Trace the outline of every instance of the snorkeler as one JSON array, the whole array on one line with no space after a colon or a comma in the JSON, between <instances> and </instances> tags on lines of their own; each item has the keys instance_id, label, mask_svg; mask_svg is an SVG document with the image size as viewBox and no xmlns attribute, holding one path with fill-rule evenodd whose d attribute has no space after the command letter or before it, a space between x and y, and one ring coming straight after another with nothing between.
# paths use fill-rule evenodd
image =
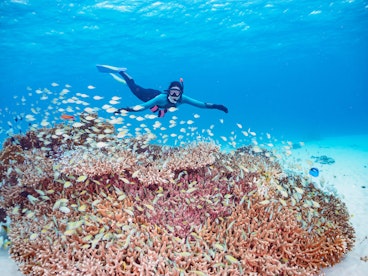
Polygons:
<instances>
[{"instance_id":1,"label":"snorkeler","mask_svg":"<svg viewBox=\"0 0 368 276\"><path fill-rule=\"evenodd\" d=\"M171 82L167 90L161 91L153 89L145 89L136 84L132 77L129 76L126 72L126 68L121 68L105 65L97 65L98 71L105 73L110 73L114 74L119 73L124 79L130 89L137 98L144 102L143 104L131 107L126 107L118 109L115 113L121 113L122 110L135 112L149 109L153 112L158 112L158 117L163 117L169 108L178 106L182 104L189 104L200 108L215 109L228 113L228 109L223 105L202 102L189 97L183 94L184 88L183 80ZM121 79L113 75L116 80L123 82Z\"/></svg>"}]
</instances>

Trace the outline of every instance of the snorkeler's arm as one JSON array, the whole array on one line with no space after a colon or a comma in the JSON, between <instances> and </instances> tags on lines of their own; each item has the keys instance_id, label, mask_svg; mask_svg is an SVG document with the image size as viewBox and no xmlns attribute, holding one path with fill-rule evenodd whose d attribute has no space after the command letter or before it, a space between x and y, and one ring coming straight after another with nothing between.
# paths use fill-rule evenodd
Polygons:
<instances>
[{"instance_id":1,"label":"snorkeler's arm","mask_svg":"<svg viewBox=\"0 0 368 276\"><path fill-rule=\"evenodd\" d=\"M191 105L201 108L213 109L217 109L223 111L223 112L228 113L228 108L223 105L215 104L211 103L207 103L199 101L187 96L183 95L182 98L182 103L190 104Z\"/></svg>"},{"instance_id":2,"label":"snorkeler's arm","mask_svg":"<svg viewBox=\"0 0 368 276\"><path fill-rule=\"evenodd\" d=\"M165 94L161 94L148 101L138 105L134 106L121 108L116 111L115 113L119 113L123 110L125 110L131 112L137 112L145 110L157 105L157 106L161 106L166 103L166 96Z\"/></svg>"}]
</instances>

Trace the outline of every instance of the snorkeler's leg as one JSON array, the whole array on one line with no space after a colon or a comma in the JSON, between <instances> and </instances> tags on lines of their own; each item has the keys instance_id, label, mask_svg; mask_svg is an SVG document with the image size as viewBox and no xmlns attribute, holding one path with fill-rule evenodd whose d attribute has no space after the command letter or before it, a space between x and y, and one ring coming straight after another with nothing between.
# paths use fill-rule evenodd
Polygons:
<instances>
[{"instance_id":1,"label":"snorkeler's leg","mask_svg":"<svg viewBox=\"0 0 368 276\"><path fill-rule=\"evenodd\" d=\"M126 71L119 71L119 74L123 77L126 82L128 82L133 81L134 83L133 78L131 76L126 73Z\"/></svg>"},{"instance_id":2,"label":"snorkeler's leg","mask_svg":"<svg viewBox=\"0 0 368 276\"><path fill-rule=\"evenodd\" d=\"M139 90L143 89L140 86L136 85L134 79L124 71L120 71L119 74L123 77L131 91L138 97L136 94Z\"/></svg>"},{"instance_id":3,"label":"snorkeler's leg","mask_svg":"<svg viewBox=\"0 0 368 276\"><path fill-rule=\"evenodd\" d=\"M127 84L130 89L135 96L144 102L146 102L157 96L159 93L160 95L160 91L152 89L147 89L143 88L135 83L134 79L124 71L120 71L119 74L123 77Z\"/></svg>"}]
</instances>

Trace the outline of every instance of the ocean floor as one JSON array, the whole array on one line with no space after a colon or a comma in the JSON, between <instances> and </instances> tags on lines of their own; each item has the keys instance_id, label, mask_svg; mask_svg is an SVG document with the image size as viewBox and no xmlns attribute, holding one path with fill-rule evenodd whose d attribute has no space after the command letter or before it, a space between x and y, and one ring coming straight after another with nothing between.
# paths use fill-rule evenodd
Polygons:
<instances>
[{"instance_id":1,"label":"ocean floor","mask_svg":"<svg viewBox=\"0 0 368 276\"><path fill-rule=\"evenodd\" d=\"M305 143L303 147L293 150L291 154L286 161L291 170L299 171L306 174L311 167L315 167L319 169L319 177L314 177L310 176L311 180L323 189L328 189L335 190L342 198L347 205L348 209L352 216L351 220L356 232L356 241L355 246L351 252L349 252L342 262L332 267L324 270L326 275L351 275L358 276L368 275L368 262L361 259L368 257L368 221L367 217L368 211L368 135L353 136L332 137ZM5 276L11 276L22 275L17 270L16 264L10 259L8 253L4 250L0 250L0 275Z\"/></svg>"},{"instance_id":2,"label":"ocean floor","mask_svg":"<svg viewBox=\"0 0 368 276\"><path fill-rule=\"evenodd\" d=\"M304 165L309 170L310 166L319 168L320 173L318 177L313 178L314 182L321 186L333 186L346 204L350 214L352 215L351 221L356 232L356 241L355 246L351 252L349 252L342 262L330 268L324 270L326 275L350 275L359 276L368 275L368 262L360 259L368 256L368 221L367 217L368 211L368 135L358 135L356 136L350 136L332 137L308 143L302 148L294 150L291 157L300 164ZM336 162L329 164L322 164L316 161L324 162L329 160L330 157ZM313 164L309 163L313 160Z\"/></svg>"}]
</instances>

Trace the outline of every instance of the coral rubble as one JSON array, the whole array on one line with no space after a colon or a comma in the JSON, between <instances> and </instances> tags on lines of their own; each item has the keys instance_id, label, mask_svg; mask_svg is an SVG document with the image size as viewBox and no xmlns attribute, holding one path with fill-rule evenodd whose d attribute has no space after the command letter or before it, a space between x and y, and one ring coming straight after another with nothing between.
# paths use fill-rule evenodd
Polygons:
<instances>
[{"instance_id":1,"label":"coral rubble","mask_svg":"<svg viewBox=\"0 0 368 276\"><path fill-rule=\"evenodd\" d=\"M238 275L254 273L261 275L316 275L321 269L338 263L353 246L355 236L345 204L337 197L325 194L300 176L284 173L279 163L269 152L253 152L248 146L229 153L222 152L214 143L195 143L179 147L151 145L149 137L118 139L111 135L100 135L104 129L112 129L112 125L91 123L79 129L63 126L32 132L7 140L0 154L0 210L4 210L11 220L9 231L11 257L17 262L22 273L33 275Z\"/></svg>"}]
</instances>

